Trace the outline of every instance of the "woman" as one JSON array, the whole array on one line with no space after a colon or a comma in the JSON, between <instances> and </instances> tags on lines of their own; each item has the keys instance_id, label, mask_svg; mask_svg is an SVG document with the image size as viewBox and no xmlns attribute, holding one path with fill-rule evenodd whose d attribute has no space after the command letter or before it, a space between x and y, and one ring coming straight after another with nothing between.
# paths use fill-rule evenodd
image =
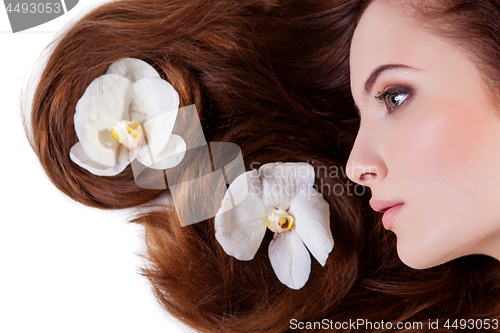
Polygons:
<instances>
[{"instance_id":1,"label":"woman","mask_svg":"<svg viewBox=\"0 0 500 333\"><path fill-rule=\"evenodd\" d=\"M495 25L500 14L498 1L439 1L435 3L380 1L374 1L366 9L355 31L351 47L351 85L353 95L361 116L361 126L348 163L350 179L371 188L372 194L370 204L375 211L384 212L383 225L398 236L398 255L407 265L417 268L428 268L467 254L486 254L500 260L500 206L496 203L500 195L500 178L495 171L500 161L500 133L498 71L498 38L500 31Z\"/></svg>"},{"instance_id":2,"label":"woman","mask_svg":"<svg viewBox=\"0 0 500 333\"><path fill-rule=\"evenodd\" d=\"M188 325L202 332L275 332L319 329L351 331L394 331L394 328L380 329L380 322L420 322L411 331L428 331L429 319L463 318L470 313L480 316L499 316L498 304L485 298L499 291L497 266L488 258L469 259L417 273L400 262L395 253L395 237L386 234L368 205L368 197L363 191L349 192L350 181L340 172L345 164L359 124L348 91L349 74L348 65L349 46L359 11L356 1L340 1L334 4L303 1L286 3L263 1L236 2L232 1L166 1L132 0L106 4L86 16L65 34L50 57L35 94L31 118L32 145L50 178L59 189L81 203L102 209L136 207L139 214L132 222L144 225L149 262L143 272L152 284L155 294L165 309ZM78 102L95 79L103 75L118 59L138 58L151 66L179 92L180 106L195 105L207 142L230 142L239 145L247 171L272 162L306 162L315 168L315 186L329 205L330 230L336 242L324 267L313 261L307 284L295 291L277 280L266 249L274 238L268 231L253 260L241 261L228 255L216 238L213 218L181 228L175 211L192 206L202 206L214 193L208 191L194 202L185 193L172 199L171 189L148 189L137 186L131 166L112 176L99 176L85 170L70 157L71 150L78 141L73 121ZM122 132L137 140L136 126L129 123L111 136L119 139ZM359 318L379 325L353 327L345 324ZM186 163L185 174L199 175L199 168ZM163 194L167 198L162 205L149 204Z\"/></svg>"}]
</instances>

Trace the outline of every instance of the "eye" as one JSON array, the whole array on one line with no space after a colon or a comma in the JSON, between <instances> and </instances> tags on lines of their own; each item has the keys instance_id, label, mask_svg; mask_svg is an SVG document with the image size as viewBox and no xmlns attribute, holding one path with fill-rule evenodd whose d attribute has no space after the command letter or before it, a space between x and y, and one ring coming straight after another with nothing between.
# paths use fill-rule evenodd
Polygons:
<instances>
[{"instance_id":1,"label":"eye","mask_svg":"<svg viewBox=\"0 0 500 333\"><path fill-rule=\"evenodd\" d=\"M388 112L391 112L402 105L410 96L411 92L407 89L390 90L380 91L374 98L378 99L386 105Z\"/></svg>"}]
</instances>

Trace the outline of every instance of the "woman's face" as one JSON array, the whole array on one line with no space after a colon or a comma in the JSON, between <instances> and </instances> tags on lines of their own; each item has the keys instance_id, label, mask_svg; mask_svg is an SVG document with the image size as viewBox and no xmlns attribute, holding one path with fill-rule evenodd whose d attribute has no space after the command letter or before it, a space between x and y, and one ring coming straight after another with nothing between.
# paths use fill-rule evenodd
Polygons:
<instances>
[{"instance_id":1,"label":"woman's face","mask_svg":"<svg viewBox=\"0 0 500 333\"><path fill-rule=\"evenodd\" d=\"M492 101L476 67L457 46L450 41L429 32L417 21L409 16L411 12L386 1L374 1L363 15L353 37L350 56L352 93L361 117L360 128L347 167L350 179L371 189L372 197L370 203L375 210L403 203L384 214L383 225L397 235L399 256L404 263L415 268L428 268L467 254L481 253L500 258L500 125L499 108Z\"/></svg>"}]
</instances>

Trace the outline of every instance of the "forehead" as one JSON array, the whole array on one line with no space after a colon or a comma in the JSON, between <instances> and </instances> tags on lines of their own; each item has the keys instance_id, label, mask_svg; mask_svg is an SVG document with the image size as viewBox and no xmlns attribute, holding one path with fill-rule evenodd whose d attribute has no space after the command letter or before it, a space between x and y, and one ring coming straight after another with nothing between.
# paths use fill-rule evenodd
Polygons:
<instances>
[{"instance_id":1,"label":"forehead","mask_svg":"<svg viewBox=\"0 0 500 333\"><path fill-rule=\"evenodd\" d=\"M388 1L373 1L362 16L354 34L351 46L350 62L351 66L351 82L353 89L353 94L357 94L372 70L380 66L388 64L400 64L417 68L426 67L431 60L433 50L444 42L441 38L431 33L418 21L411 16L411 10L405 6L395 5Z\"/></svg>"}]
</instances>

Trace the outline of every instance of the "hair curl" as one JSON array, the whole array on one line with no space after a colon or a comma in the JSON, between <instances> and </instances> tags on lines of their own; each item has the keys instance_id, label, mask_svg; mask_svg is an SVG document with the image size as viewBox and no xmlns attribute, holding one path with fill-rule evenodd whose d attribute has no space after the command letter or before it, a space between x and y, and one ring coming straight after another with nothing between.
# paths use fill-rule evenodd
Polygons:
<instances>
[{"instance_id":1,"label":"hair curl","mask_svg":"<svg viewBox=\"0 0 500 333\"><path fill-rule=\"evenodd\" d=\"M292 317L307 323L327 319L336 322L363 319L373 322L422 321L424 333L429 319L500 318L500 264L487 256L469 256L428 270L416 271L404 265L396 255L395 236L382 228L379 216L368 205L369 196L331 193L337 183L346 189L350 181L341 173L333 177L326 172L316 172L316 184L331 207L331 228L336 244L324 268L314 261L308 283L301 290L291 290L279 282L270 265L266 250L271 238L268 232L255 259L243 262L228 256L215 239L213 218L181 228L173 204L147 204L161 195L169 196L169 190L149 190L136 186L130 166L117 176L99 178L76 165L69 159L69 150L77 140L72 119L76 103L92 80L103 74L111 63L125 57L140 58L152 65L180 94L181 107L195 103L207 141L235 142L241 149L247 170L253 165L279 161L311 163L317 170L342 169L347 161L359 124L349 91L348 59L350 40L362 8L361 1L343 0L325 2L303 1L279 1L123 0L102 5L77 22L59 42L50 56L35 93L31 115L31 144L50 179L64 193L83 204L104 209L138 208L139 213L131 222L144 225L148 262L142 273L150 280L156 296L165 309L191 327L202 332L289 332ZM192 203L187 194L183 205L203 205L204 197ZM201 171L186 164L187 172L194 175Z\"/></svg>"}]
</instances>

